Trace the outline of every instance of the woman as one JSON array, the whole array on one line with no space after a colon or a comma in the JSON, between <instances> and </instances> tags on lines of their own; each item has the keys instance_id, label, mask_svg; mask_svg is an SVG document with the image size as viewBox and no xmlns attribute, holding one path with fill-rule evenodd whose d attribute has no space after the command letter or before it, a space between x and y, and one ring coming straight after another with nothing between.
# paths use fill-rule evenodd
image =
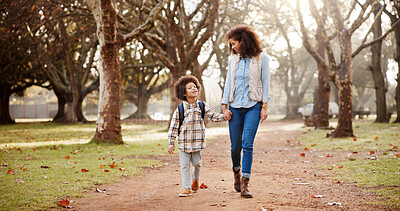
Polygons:
<instances>
[{"instance_id":1,"label":"woman","mask_svg":"<svg viewBox=\"0 0 400 211\"><path fill-rule=\"evenodd\" d=\"M229 103L229 110L233 113L229 122L229 129L231 144L231 157L233 166L234 178L234 187L236 191L241 192L241 196L248 198L252 198L252 194L248 191L248 185L251 173L251 169L253 157L253 146L254 140L260 121L262 122L268 117L268 103L270 99L269 95L270 75L268 60L267 55L262 52L259 40L257 35L251 27L241 25L231 29L225 36L225 40L228 44L231 57L229 63L222 102L222 109L223 113L228 110ZM241 152L243 148L243 157L241 162ZM242 167L242 177L240 172Z\"/></svg>"}]
</instances>

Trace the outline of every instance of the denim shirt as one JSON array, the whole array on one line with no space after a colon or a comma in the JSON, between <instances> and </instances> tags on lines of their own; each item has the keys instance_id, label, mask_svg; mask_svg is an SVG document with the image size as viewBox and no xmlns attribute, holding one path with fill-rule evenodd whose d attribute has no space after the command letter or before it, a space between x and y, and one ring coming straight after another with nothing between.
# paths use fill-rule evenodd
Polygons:
<instances>
[{"instance_id":1,"label":"denim shirt","mask_svg":"<svg viewBox=\"0 0 400 211\"><path fill-rule=\"evenodd\" d=\"M235 73L235 82L236 86L234 94L234 100L230 104L231 107L238 108L249 108L255 105L257 102L250 99L249 94L249 69L250 57L241 58L238 64L237 69ZM268 57L264 52L262 58L262 69L261 67L262 75L261 77L263 89L262 87L263 95L262 100L265 104L270 101L269 91L270 85L270 74ZM228 65L228 71L225 83L224 91L222 101L221 99L221 104L229 104L229 99L231 88L231 73L230 69L231 65L231 59Z\"/></svg>"}]
</instances>

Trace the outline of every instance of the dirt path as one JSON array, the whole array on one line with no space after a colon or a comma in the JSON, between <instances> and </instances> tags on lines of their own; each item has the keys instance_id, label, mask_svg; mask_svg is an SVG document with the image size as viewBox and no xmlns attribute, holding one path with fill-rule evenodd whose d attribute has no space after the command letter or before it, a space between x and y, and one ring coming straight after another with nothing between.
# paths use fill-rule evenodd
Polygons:
<instances>
[{"instance_id":1,"label":"dirt path","mask_svg":"<svg viewBox=\"0 0 400 211\"><path fill-rule=\"evenodd\" d=\"M200 184L205 183L209 188L201 190L189 197L178 198L178 194L181 190L181 182L178 157L162 156L156 158L169 165L153 169L147 169L145 175L128 179L116 184L108 185L101 187L107 189L106 193L90 193L87 198L77 199L73 205L75 210L383 210L383 207L366 205L365 202L377 200L376 196L368 194L351 184L344 182L340 184L334 183L332 171L320 167L334 164L341 160L345 160L348 153L344 152L307 152L306 157L301 157L299 153L304 153L304 147L298 145L295 137L302 135L301 131L293 130L300 127L301 122L270 121L262 124L256 137L252 173L249 190L255 197L251 199L244 199L233 188L233 174L231 169L229 137L226 135L212 141L202 153L203 161L200 179ZM312 195L324 195L324 198L313 198ZM341 205L330 205L326 203L341 203ZM333 157L327 157L328 153Z\"/></svg>"}]
</instances>

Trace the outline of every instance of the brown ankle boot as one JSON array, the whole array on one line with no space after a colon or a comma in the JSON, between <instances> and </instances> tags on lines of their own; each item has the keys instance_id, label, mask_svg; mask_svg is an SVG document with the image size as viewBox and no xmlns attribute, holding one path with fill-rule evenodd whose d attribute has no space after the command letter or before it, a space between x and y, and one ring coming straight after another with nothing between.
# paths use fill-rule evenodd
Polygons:
<instances>
[{"instance_id":1,"label":"brown ankle boot","mask_svg":"<svg viewBox=\"0 0 400 211\"><path fill-rule=\"evenodd\" d=\"M247 188L248 188L249 178L243 177L242 177L240 182L241 190L241 196L247 198L251 198L253 197L251 193L249 192Z\"/></svg>"},{"instance_id":2,"label":"brown ankle boot","mask_svg":"<svg viewBox=\"0 0 400 211\"><path fill-rule=\"evenodd\" d=\"M237 170L233 170L234 174L234 188L237 192L241 192L241 188L240 177L241 179L240 168L239 170L235 171Z\"/></svg>"}]
</instances>

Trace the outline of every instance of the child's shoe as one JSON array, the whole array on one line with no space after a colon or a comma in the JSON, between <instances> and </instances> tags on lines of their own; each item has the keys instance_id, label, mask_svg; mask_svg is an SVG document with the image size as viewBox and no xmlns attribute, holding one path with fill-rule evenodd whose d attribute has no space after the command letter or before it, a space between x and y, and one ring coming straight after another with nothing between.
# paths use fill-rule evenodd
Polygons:
<instances>
[{"instance_id":1,"label":"child's shoe","mask_svg":"<svg viewBox=\"0 0 400 211\"><path fill-rule=\"evenodd\" d=\"M192 195L192 191L189 189L184 189L179 195L179 197L186 197Z\"/></svg>"},{"instance_id":2,"label":"child's shoe","mask_svg":"<svg viewBox=\"0 0 400 211\"><path fill-rule=\"evenodd\" d=\"M196 193L199 188L199 180L197 180L199 179L195 180L193 178L191 188L194 194L195 193Z\"/></svg>"}]
</instances>

